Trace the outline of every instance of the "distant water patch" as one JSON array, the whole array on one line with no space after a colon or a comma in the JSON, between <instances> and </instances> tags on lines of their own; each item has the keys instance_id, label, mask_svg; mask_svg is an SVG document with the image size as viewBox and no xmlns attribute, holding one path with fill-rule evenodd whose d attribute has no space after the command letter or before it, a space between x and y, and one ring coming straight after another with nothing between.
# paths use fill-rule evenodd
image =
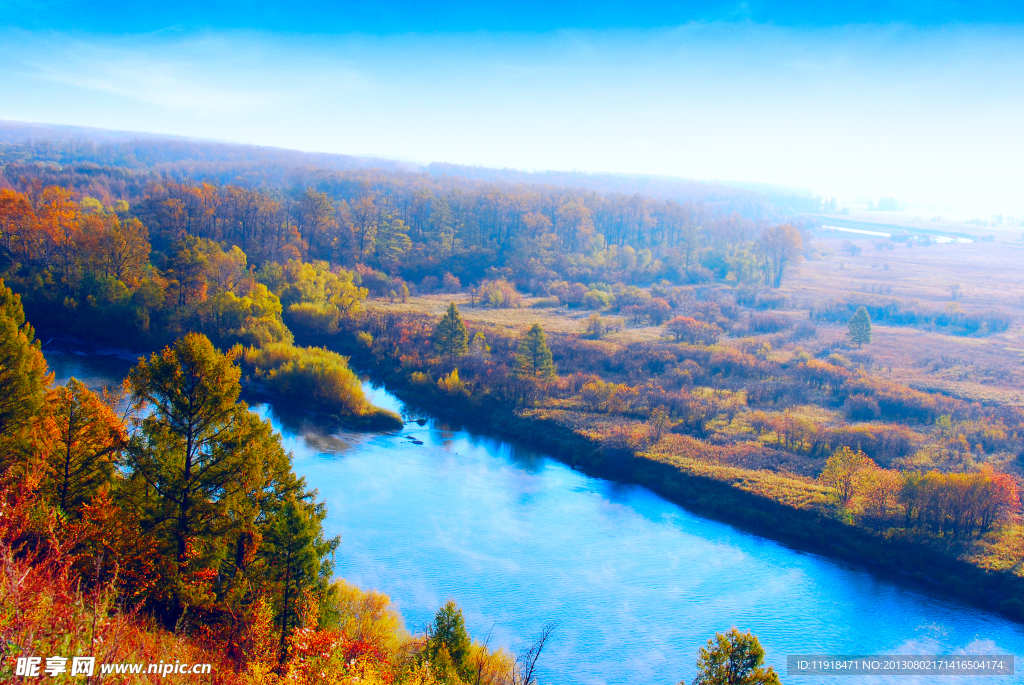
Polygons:
<instances>
[{"instance_id":1,"label":"distant water patch","mask_svg":"<svg viewBox=\"0 0 1024 685\"><path fill-rule=\"evenodd\" d=\"M823 225L822 229L851 233L887 237L891 237L892 233L849 228Z\"/></svg>"}]
</instances>

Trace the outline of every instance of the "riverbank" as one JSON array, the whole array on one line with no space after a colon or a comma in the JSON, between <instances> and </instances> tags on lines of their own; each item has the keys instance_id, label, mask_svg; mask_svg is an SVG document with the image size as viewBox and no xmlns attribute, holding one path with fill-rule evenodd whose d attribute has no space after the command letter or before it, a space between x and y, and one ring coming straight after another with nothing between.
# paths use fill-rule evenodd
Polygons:
<instances>
[{"instance_id":1,"label":"riverbank","mask_svg":"<svg viewBox=\"0 0 1024 685\"><path fill-rule=\"evenodd\" d=\"M354 366L388 389L410 407L448 420L468 424L479 430L541 450L588 475L624 483L640 485L693 512L799 549L858 564L880 575L1000 613L1017 621L1024 621L1024 579L1007 572L989 571L957 558L929 541L906 534L880 534L830 518L811 508L790 506L764 494L758 482L763 478L785 479L769 472L723 467L709 469L707 464L655 449L635 454L607 448L577 430L535 410L512 410L493 401L475 406L464 397L447 394L433 385L414 384L395 364L383 367L358 344L340 337L316 342L336 346L339 352L353 357ZM126 360L135 359L136 353L93 347L75 340L80 347ZM307 413L327 425L341 426L328 415ZM794 490L811 488L806 482L794 480L784 484ZM260 401L274 398L250 388L250 398ZM777 481L768 491L779 492ZM797 493L797 502L808 493Z\"/></svg>"},{"instance_id":2,"label":"riverbank","mask_svg":"<svg viewBox=\"0 0 1024 685\"><path fill-rule=\"evenodd\" d=\"M404 424L400 416L391 411L370 405L357 388L357 379L348 370L343 360L339 359L332 365L322 364L292 365L290 384L279 383L274 387L269 387L265 373L257 375L254 368L243 363L242 392L240 398L250 403L274 402L287 412L312 418L320 425L343 429L368 432L400 429ZM43 350L75 355L79 354L108 358L124 365L126 370L155 351L137 351L94 344L72 337L55 335L47 337ZM356 393L355 411L330 411L323 408L337 405L341 408L346 408L336 397L346 393ZM334 390L333 402L324 401L323 394L301 386L317 385ZM338 382L339 375L351 376L351 383ZM286 396L279 390L283 385L290 393ZM303 351L296 349L299 355Z\"/></svg>"},{"instance_id":3,"label":"riverbank","mask_svg":"<svg viewBox=\"0 0 1024 685\"><path fill-rule=\"evenodd\" d=\"M353 343L338 351L352 355L355 365L413 408L538 449L591 476L642 486L693 512L799 549L858 565L884 577L998 613L1024 623L1024 579L1012 572L987 570L961 558L964 547L944 546L924 535L904 530L878 532L824 515L820 509L799 504L815 496L825 499L820 487L768 471L723 467L708 468L708 464L655 448L632 453L627 450L611 449L572 426L549 417L551 413L528 409L512 409L492 400L476 405L465 395L447 393L436 385L411 382L396 358L383 364ZM763 488L765 478L775 482Z\"/></svg>"}]
</instances>

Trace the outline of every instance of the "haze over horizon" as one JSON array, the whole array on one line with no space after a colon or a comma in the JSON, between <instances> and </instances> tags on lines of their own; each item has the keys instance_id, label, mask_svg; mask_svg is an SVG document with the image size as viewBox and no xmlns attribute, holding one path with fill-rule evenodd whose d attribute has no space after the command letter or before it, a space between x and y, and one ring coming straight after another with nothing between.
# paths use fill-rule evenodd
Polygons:
<instances>
[{"instance_id":1,"label":"haze over horizon","mask_svg":"<svg viewBox=\"0 0 1024 685\"><path fill-rule=\"evenodd\" d=\"M687 6L554 3L508 11L503 5L451 3L427 10L413 3L334 7L315 3L266 4L241 13L222 3L182 3L169 8L114 3L97 9L79 1L38 3L0 2L0 119L138 131L351 155L524 169L646 174L800 187L839 200L893 195L905 202L986 214L1024 212L1021 121L1024 113L1024 10L1010 3L891 3L824 8L808 3L693 3Z\"/></svg>"}]
</instances>

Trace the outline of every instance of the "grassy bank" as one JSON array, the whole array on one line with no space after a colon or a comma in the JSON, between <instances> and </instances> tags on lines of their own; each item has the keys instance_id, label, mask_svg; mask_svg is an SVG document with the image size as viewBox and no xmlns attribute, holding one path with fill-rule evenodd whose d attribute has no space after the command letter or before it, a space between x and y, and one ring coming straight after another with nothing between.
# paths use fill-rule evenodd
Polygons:
<instances>
[{"instance_id":1,"label":"grassy bank","mask_svg":"<svg viewBox=\"0 0 1024 685\"><path fill-rule=\"evenodd\" d=\"M287 343L271 343L258 348L236 346L232 352L236 360L249 375L248 390L294 407L342 421L346 426L366 430L388 430L401 428L404 424L400 416L391 411L374 406L366 399L359 380L349 367L347 358L321 347L300 348Z\"/></svg>"}]
</instances>

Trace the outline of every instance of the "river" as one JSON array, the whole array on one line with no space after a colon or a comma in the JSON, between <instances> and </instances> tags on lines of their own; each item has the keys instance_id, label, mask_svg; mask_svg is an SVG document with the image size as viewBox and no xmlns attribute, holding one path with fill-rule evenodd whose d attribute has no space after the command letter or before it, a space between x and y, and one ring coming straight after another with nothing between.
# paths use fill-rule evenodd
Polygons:
<instances>
[{"instance_id":1,"label":"river","mask_svg":"<svg viewBox=\"0 0 1024 685\"><path fill-rule=\"evenodd\" d=\"M422 631L440 604L453 597L463 609L471 632L477 639L492 630L491 644L517 649L529 643L546 621L556 619L560 625L541 661L541 682L547 685L648 684L672 685L694 676L697 651L713 633L734 626L756 632L784 683L991 683L1024 682L1020 676L964 677L786 677L786 654L931 654L976 653L1024 655L1024 629L1013 622L955 601L932 597L844 564L783 545L695 515L641 488L588 477L542 454L431 419L385 434L329 433L300 419L282 417L269 404L253 408L271 421L294 456L294 469L316 488L328 505L327 533L342 536L336 572L356 584L389 593L412 631ZM46 357L60 384L73 375L93 387L120 381L130 364L120 358L46 351ZM374 403L401 411L401 402L383 390L365 386Z\"/></svg>"}]
</instances>

